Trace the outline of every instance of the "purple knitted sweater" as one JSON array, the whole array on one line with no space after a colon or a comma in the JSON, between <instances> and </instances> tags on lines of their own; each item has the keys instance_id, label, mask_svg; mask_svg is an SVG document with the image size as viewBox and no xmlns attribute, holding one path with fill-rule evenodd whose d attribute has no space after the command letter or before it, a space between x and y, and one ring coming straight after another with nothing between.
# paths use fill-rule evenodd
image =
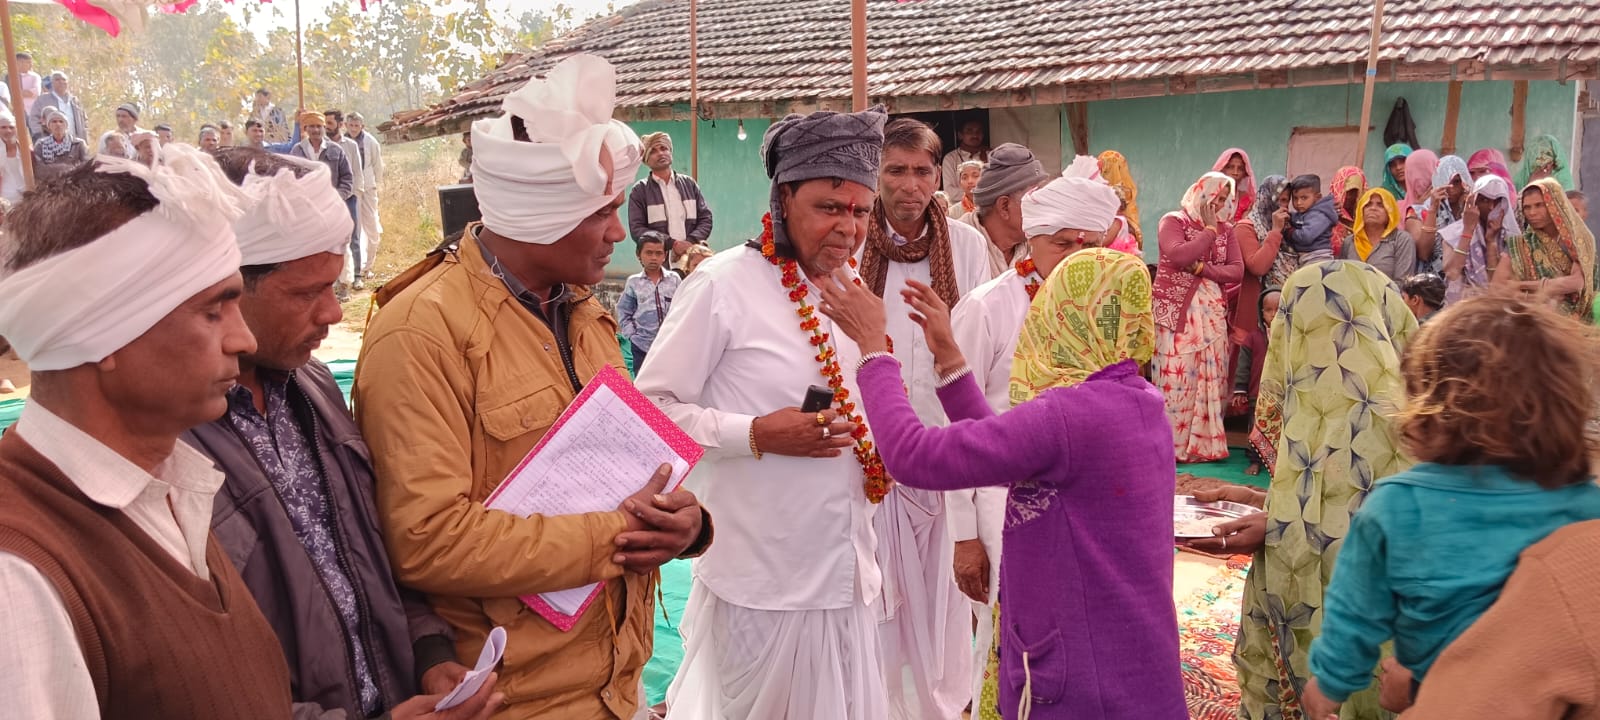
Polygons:
<instances>
[{"instance_id":1,"label":"purple knitted sweater","mask_svg":"<svg viewBox=\"0 0 1600 720\"><path fill-rule=\"evenodd\" d=\"M938 391L950 427L924 427L905 396L898 361L884 356L865 363L858 375L864 407L882 458L892 477L910 479L909 486L939 490L1010 484L1001 563L1000 708L1007 719L1016 720L1025 685L1031 688L1031 720L1070 718L1074 720L1184 720L1188 717L1182 684L1173 588L1172 515L1175 475L1172 435L1161 397L1130 360L1105 368L1075 387L1052 389L1002 415L995 415L970 375Z\"/></svg>"}]
</instances>

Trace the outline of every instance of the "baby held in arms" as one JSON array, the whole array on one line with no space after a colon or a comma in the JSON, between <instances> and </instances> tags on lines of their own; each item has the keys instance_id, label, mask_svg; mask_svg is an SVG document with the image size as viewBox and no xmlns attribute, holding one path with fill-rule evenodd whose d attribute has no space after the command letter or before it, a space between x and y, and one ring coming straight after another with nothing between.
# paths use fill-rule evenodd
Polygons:
<instances>
[{"instance_id":1,"label":"baby held in arms","mask_svg":"<svg viewBox=\"0 0 1600 720\"><path fill-rule=\"evenodd\" d=\"M1394 425L1406 453L1419 464L1377 482L1352 519L1326 594L1321 630L1310 649L1311 680L1303 697L1307 718L1334 717L1344 699L1372 684L1382 642L1394 639L1394 662L1410 672L1418 688L1440 653L1496 601L1523 551L1565 525L1600 518L1600 489L1590 475L1597 442L1585 433L1595 409L1597 343L1594 330L1543 305L1501 296L1482 296L1451 305L1422 327L1402 360L1406 396Z\"/></svg>"},{"instance_id":2,"label":"baby held in arms","mask_svg":"<svg viewBox=\"0 0 1600 720\"><path fill-rule=\"evenodd\" d=\"M1300 254L1300 264L1332 259L1332 232L1339 218L1333 195L1323 196L1320 191L1321 181L1319 176L1308 174L1295 177L1289 184L1293 209L1290 215L1290 228L1285 237L1286 242L1292 250Z\"/></svg>"}]
</instances>

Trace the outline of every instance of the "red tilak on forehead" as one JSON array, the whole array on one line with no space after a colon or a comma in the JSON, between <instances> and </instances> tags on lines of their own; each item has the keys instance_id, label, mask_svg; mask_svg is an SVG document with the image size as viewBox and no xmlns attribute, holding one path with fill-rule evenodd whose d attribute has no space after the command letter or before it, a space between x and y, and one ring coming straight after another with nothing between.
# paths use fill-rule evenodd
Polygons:
<instances>
[{"instance_id":1,"label":"red tilak on forehead","mask_svg":"<svg viewBox=\"0 0 1600 720\"><path fill-rule=\"evenodd\" d=\"M851 200L847 207L847 213L854 215L853 214L856 208L857 204L854 200Z\"/></svg>"}]
</instances>

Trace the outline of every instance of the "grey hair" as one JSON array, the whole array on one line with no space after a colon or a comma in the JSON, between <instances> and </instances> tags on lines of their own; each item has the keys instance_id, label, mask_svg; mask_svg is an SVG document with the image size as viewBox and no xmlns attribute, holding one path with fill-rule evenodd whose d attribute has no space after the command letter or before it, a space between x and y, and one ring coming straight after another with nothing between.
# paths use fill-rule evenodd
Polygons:
<instances>
[{"instance_id":1,"label":"grey hair","mask_svg":"<svg viewBox=\"0 0 1600 720\"><path fill-rule=\"evenodd\" d=\"M345 121L353 121L365 124L364 116L357 112L351 112L345 116Z\"/></svg>"}]
</instances>

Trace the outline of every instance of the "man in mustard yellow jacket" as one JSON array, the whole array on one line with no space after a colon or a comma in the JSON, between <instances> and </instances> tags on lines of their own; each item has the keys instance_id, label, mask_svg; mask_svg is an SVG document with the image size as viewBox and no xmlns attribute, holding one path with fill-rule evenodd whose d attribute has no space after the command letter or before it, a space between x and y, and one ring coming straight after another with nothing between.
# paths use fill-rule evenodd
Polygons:
<instances>
[{"instance_id":1,"label":"man in mustard yellow jacket","mask_svg":"<svg viewBox=\"0 0 1600 720\"><path fill-rule=\"evenodd\" d=\"M661 472L616 511L575 515L518 517L483 505L489 495L535 445L587 381L606 365L623 366L614 322L587 287L600 281L614 245L625 237L617 211L640 162L639 138L625 125L611 120L615 75L610 65L595 56L577 55L506 98L502 116L475 123L473 173L484 222L470 226L456 249L433 257L433 267L403 275L404 288L389 291L367 334L353 390L357 420L376 460L379 511L398 581L428 593L437 613L455 628L459 656L476 657L492 627L505 626L508 636L500 682L508 718L641 718L641 672L651 653L656 567L672 558L696 555L710 543L711 523L689 491L660 494L667 476ZM605 592L566 633L525 607L517 596L576 587L604 581Z\"/></svg>"}]
</instances>

